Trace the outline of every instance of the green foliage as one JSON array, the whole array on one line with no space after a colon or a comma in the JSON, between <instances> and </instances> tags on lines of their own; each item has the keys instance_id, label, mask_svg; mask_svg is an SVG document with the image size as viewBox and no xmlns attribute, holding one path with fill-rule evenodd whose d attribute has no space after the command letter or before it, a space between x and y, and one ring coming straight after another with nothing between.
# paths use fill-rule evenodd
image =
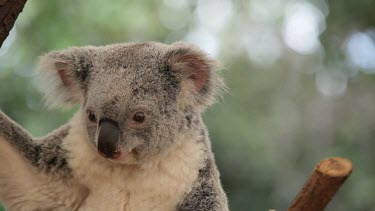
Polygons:
<instances>
[{"instance_id":1,"label":"green foliage","mask_svg":"<svg viewBox=\"0 0 375 211\"><path fill-rule=\"evenodd\" d=\"M38 56L50 50L83 45L102 45L111 43L150 40L170 43L184 39L196 42L215 56L223 63L224 68L222 72L230 92L213 108L208 110L204 117L209 129L216 158L221 172L223 184L229 198L231 210L267 210L271 208L285 210L319 160L332 156L341 156L352 159L355 171L326 210L375 210L375 204L375 152L374 132L375 120L375 77L371 69L365 71L349 62L345 49L346 42L353 32L370 30L375 24L374 2L370 0L332 2L328 1L256 0L248 1L242 0L213 1L217 7L212 9L200 1L168 0L150 1L140 0L115 1L87 0L43 1L29 0L16 23L16 28L0 51L0 108L12 118L37 136L44 135L68 120L77 108L64 111L46 109L32 73ZM321 45L312 53L299 53L285 41L284 29L288 15L296 2L311 5L318 10L314 14L323 17L319 26L322 33L319 38Z\"/></svg>"}]
</instances>

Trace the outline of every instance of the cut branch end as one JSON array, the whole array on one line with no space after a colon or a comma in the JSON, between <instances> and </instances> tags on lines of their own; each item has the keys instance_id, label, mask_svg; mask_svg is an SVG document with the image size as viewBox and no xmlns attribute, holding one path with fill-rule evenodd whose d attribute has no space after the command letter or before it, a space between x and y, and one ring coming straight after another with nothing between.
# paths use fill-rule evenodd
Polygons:
<instances>
[{"instance_id":1,"label":"cut branch end","mask_svg":"<svg viewBox=\"0 0 375 211\"><path fill-rule=\"evenodd\" d=\"M322 161L318 164L313 173L307 181L303 187L289 207L288 211L298 211L302 210L307 211L321 211L325 208L332 198L342 185L345 181L352 171L352 163L348 159L337 157L332 157Z\"/></svg>"}]
</instances>

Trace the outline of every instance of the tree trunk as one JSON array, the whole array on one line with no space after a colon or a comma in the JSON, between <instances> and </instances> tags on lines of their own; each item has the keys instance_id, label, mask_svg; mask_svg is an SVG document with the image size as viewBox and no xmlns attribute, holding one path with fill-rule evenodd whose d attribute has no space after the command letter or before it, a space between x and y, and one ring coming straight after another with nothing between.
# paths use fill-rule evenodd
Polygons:
<instances>
[{"instance_id":1,"label":"tree trunk","mask_svg":"<svg viewBox=\"0 0 375 211\"><path fill-rule=\"evenodd\" d=\"M7 37L8 36L10 31L13 27L16 20L19 14L21 13L24 6L26 2L26 0L0 0L0 48Z\"/></svg>"}]
</instances>

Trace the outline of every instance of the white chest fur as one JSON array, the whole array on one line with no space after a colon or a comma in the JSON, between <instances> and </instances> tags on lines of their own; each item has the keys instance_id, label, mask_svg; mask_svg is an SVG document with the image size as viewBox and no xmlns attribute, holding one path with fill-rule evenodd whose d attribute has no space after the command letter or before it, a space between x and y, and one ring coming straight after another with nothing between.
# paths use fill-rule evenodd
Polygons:
<instances>
[{"instance_id":1,"label":"white chest fur","mask_svg":"<svg viewBox=\"0 0 375 211\"><path fill-rule=\"evenodd\" d=\"M191 190L193 182L196 180L199 168L202 167L204 158L202 152L202 146L192 140L186 140L180 141L180 145L159 156L149 163L139 167L131 167L112 163L98 156L92 148L83 130L73 129L66 139L66 146L72 153L70 164L74 170L77 179L90 190L89 195L80 208L80 210L102 210L143 211L160 210L162 211L175 210L177 204L187 192Z\"/></svg>"}]
</instances>

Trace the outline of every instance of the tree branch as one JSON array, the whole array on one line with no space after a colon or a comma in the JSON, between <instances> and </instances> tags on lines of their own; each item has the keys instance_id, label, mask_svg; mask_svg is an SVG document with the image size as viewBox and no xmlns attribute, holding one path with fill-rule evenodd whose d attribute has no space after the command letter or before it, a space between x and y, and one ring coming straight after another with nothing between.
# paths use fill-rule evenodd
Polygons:
<instances>
[{"instance_id":1,"label":"tree branch","mask_svg":"<svg viewBox=\"0 0 375 211\"><path fill-rule=\"evenodd\" d=\"M15 22L19 14L21 13L24 6L26 2L26 0L0 0L0 48L7 37Z\"/></svg>"},{"instance_id":2,"label":"tree branch","mask_svg":"<svg viewBox=\"0 0 375 211\"><path fill-rule=\"evenodd\" d=\"M345 181L352 171L352 163L348 160L344 158L334 157L336 158L330 158L322 161L318 164L313 173L307 181L302 189L291 204L288 211L321 211L325 208L332 198L342 185Z\"/></svg>"}]
</instances>

